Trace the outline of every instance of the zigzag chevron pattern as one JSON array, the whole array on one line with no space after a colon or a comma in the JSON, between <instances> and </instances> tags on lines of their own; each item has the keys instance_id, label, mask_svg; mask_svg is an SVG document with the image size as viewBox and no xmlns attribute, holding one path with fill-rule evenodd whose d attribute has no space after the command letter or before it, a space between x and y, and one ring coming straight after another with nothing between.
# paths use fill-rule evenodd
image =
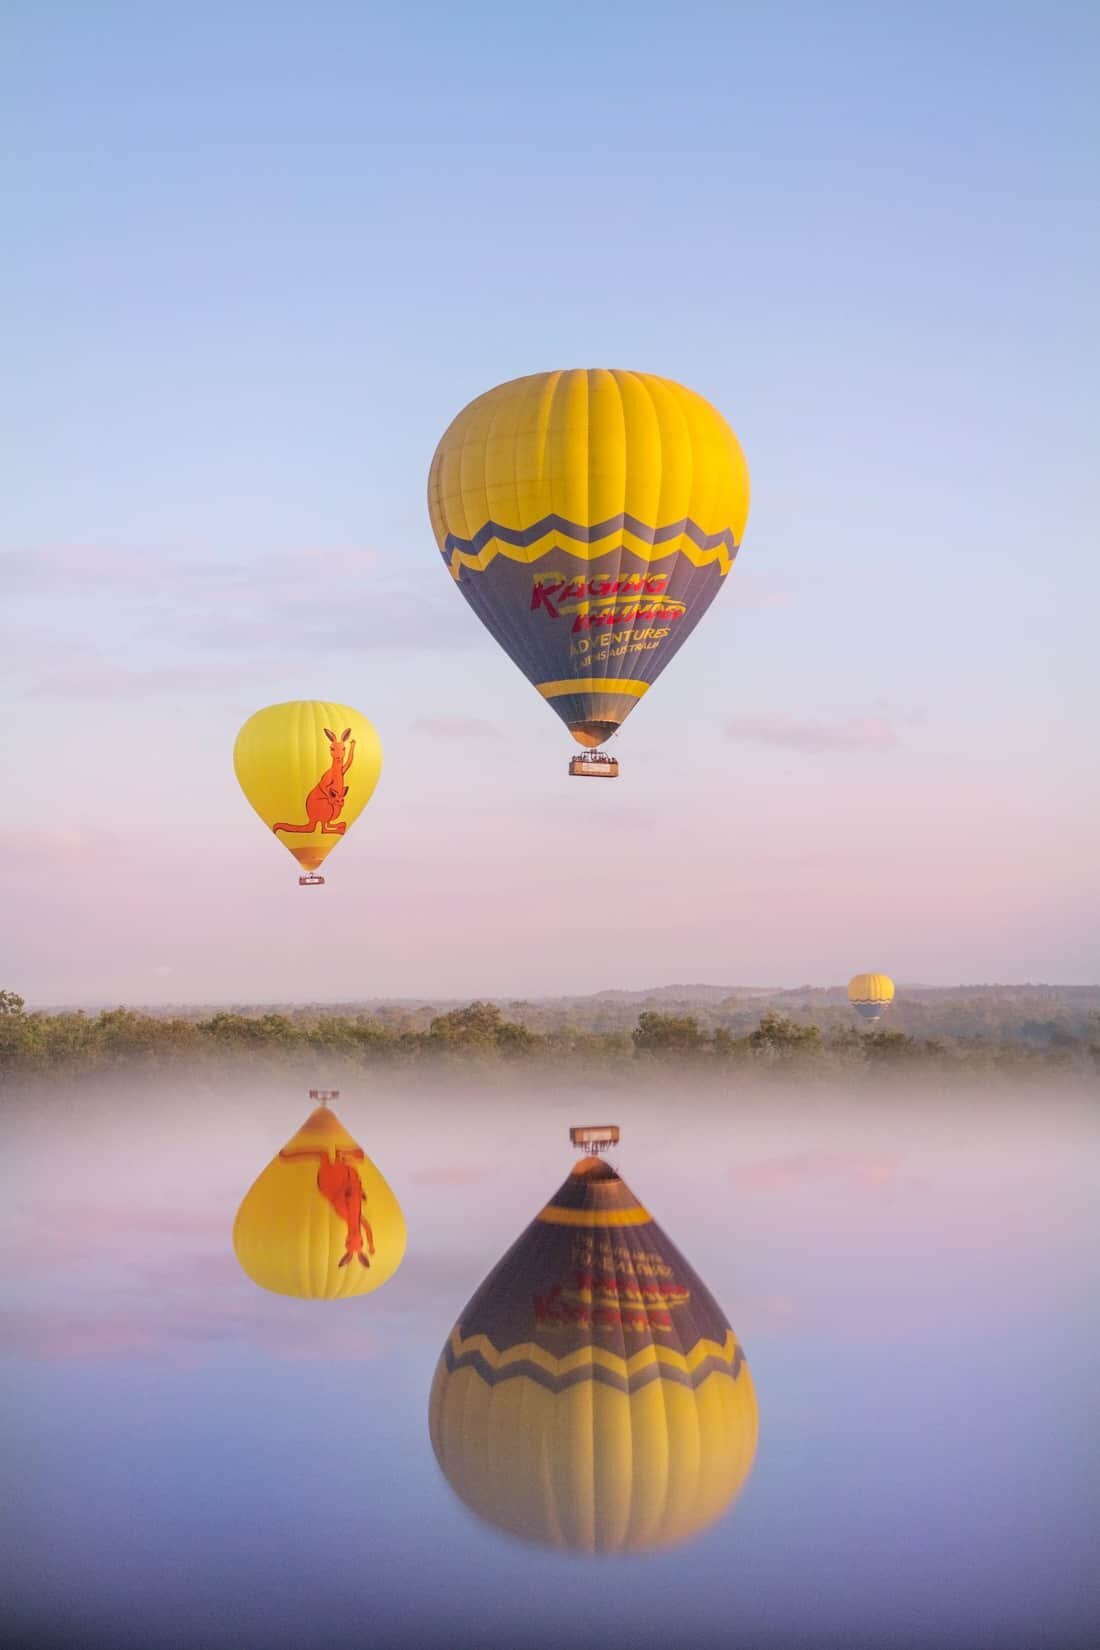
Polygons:
<instances>
[{"instance_id":1,"label":"zigzag chevron pattern","mask_svg":"<svg viewBox=\"0 0 1100 1650\"><path fill-rule=\"evenodd\" d=\"M476 1334L465 1340L456 1327L443 1354L449 1372L470 1366L490 1387L508 1379L525 1376L554 1394L590 1380L630 1395L655 1380L667 1380L695 1390L712 1373L722 1373L736 1379L745 1363L744 1352L730 1329L723 1346L702 1339L688 1355L651 1344L626 1360L599 1347L583 1348L558 1360L533 1342L499 1353L485 1335Z\"/></svg>"},{"instance_id":2,"label":"zigzag chevron pattern","mask_svg":"<svg viewBox=\"0 0 1100 1650\"><path fill-rule=\"evenodd\" d=\"M620 532L638 542L622 546L650 563L681 551L697 568L717 561L723 574L728 573L739 548L729 527L709 534L689 518L655 528L624 512L597 524L587 525L572 522L553 513L524 529L514 529L488 520L469 540L450 533L444 541L443 554L455 579L463 567L482 572L498 554L528 564L560 545L539 545L549 534L574 541L567 548L570 553L588 561L608 552L602 541Z\"/></svg>"}]
</instances>

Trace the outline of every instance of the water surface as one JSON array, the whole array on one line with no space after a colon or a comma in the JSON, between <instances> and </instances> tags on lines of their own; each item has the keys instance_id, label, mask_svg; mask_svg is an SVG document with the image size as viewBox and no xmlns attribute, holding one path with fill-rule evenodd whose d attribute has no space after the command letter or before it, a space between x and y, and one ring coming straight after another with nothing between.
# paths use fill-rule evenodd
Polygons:
<instances>
[{"instance_id":1,"label":"water surface","mask_svg":"<svg viewBox=\"0 0 1100 1650\"><path fill-rule=\"evenodd\" d=\"M263 1294L239 1272L228 1237L240 1196L309 1109L297 1082L194 1087L154 1082L105 1097L59 1091L8 1107L5 1124L0 1395L5 1472L0 1626L29 1645L177 1647L394 1646L863 1646L1076 1647L1100 1636L1094 1540L1100 1506L1097 1410L1100 1146L1096 1097L779 1094L690 1095L682 1085L630 1099L522 1087L504 1099L450 1082L417 1092L376 1081L345 1091L337 1108L402 1199L410 1228L408 1259L386 1288L360 1301L309 1304ZM724 1307L746 1350L760 1406L760 1448L746 1488L724 1518L687 1548L598 1561L525 1546L476 1521L438 1473L427 1433L427 1400L436 1359L460 1307L570 1169L569 1122L620 1122L619 1169Z\"/></svg>"}]
</instances>

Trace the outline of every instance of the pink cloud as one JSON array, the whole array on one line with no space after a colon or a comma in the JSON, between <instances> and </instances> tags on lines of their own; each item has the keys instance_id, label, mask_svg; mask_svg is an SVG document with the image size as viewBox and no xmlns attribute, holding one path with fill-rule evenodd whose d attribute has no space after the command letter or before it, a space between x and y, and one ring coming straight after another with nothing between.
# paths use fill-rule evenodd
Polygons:
<instances>
[{"instance_id":1,"label":"pink cloud","mask_svg":"<svg viewBox=\"0 0 1100 1650\"><path fill-rule=\"evenodd\" d=\"M766 744L774 747L816 754L829 750L885 751L898 745L898 735L892 723L882 716L854 718L829 723L793 718L780 713L762 713L731 718L726 722L725 730L727 738Z\"/></svg>"},{"instance_id":2,"label":"pink cloud","mask_svg":"<svg viewBox=\"0 0 1100 1650\"><path fill-rule=\"evenodd\" d=\"M797 606L798 596L796 589L792 585L772 581L768 582L753 577L745 571L738 576L736 586L736 598L738 606L748 609L789 609Z\"/></svg>"},{"instance_id":3,"label":"pink cloud","mask_svg":"<svg viewBox=\"0 0 1100 1650\"><path fill-rule=\"evenodd\" d=\"M19 1211L9 1224L0 1274L13 1276L70 1264L77 1259L102 1258L106 1249L121 1255L143 1255L148 1239L183 1240L207 1239L212 1243L227 1243L232 1221L224 1212L200 1212L167 1208L159 1209L89 1207L82 1205L37 1206L33 1211Z\"/></svg>"},{"instance_id":4,"label":"pink cloud","mask_svg":"<svg viewBox=\"0 0 1100 1650\"><path fill-rule=\"evenodd\" d=\"M46 864L55 867L59 865L91 866L104 862L106 856L120 846L120 837L105 828L90 826L71 827L37 828L33 835L15 837L7 848L6 857L10 862L24 866Z\"/></svg>"},{"instance_id":5,"label":"pink cloud","mask_svg":"<svg viewBox=\"0 0 1100 1650\"><path fill-rule=\"evenodd\" d=\"M471 1164L467 1165L454 1164L429 1167L410 1171L408 1178L412 1181L425 1186L442 1188L463 1187L479 1183L491 1178L498 1172L498 1165Z\"/></svg>"}]
</instances>

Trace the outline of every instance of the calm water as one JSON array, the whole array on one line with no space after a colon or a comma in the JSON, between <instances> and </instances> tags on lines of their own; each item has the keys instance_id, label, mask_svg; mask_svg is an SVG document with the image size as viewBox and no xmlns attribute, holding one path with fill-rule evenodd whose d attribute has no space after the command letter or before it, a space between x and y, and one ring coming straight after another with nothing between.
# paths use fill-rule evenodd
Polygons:
<instances>
[{"instance_id":1,"label":"calm water","mask_svg":"<svg viewBox=\"0 0 1100 1650\"><path fill-rule=\"evenodd\" d=\"M228 1234L240 1196L309 1110L294 1080L256 1093L230 1085L81 1100L63 1093L7 1112L3 1171L2 1382L3 1477L2 1628L25 1644L143 1646L518 1646L1078 1646L1100 1636L1100 1584L1093 1573L1100 1490L1098 1434L1100 1110L1095 1098L780 1097L714 1099L526 1094L482 1103L463 1090L388 1093L381 1083L346 1089L337 1109L401 1197L411 1232L406 1264L376 1297L329 1305L266 1297L238 1271ZM598 1561L524 1547L474 1520L438 1472L427 1435L427 1398L437 1354L467 1297L572 1166L566 1124L609 1120L624 1126L619 1169L717 1296L745 1346L760 1402L761 1442L749 1484L724 1519L686 1549Z\"/></svg>"}]
</instances>

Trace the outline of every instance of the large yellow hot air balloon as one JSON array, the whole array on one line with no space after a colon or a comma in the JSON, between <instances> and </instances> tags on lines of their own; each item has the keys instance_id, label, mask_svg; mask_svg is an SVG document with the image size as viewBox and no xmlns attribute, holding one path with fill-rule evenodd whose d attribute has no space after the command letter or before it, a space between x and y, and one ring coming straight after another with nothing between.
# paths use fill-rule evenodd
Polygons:
<instances>
[{"instance_id":1,"label":"large yellow hot air balloon","mask_svg":"<svg viewBox=\"0 0 1100 1650\"><path fill-rule=\"evenodd\" d=\"M742 1488L754 1460L758 1429L756 1398L741 1346L713 1297L614 1170L598 1154L585 1157L472 1298L454 1328L438 1363L430 1396L430 1433L437 1460L451 1487L466 1505L488 1523L525 1540L582 1553L624 1553L683 1544L718 1518ZM618 1130L572 1130L582 1144Z\"/></svg>"},{"instance_id":2,"label":"large yellow hot air balloon","mask_svg":"<svg viewBox=\"0 0 1100 1650\"><path fill-rule=\"evenodd\" d=\"M849 1002L860 1016L873 1022L878 1020L893 1001L895 993L894 983L888 975L881 973L866 973L853 976L848 987Z\"/></svg>"},{"instance_id":3,"label":"large yellow hot air balloon","mask_svg":"<svg viewBox=\"0 0 1100 1650\"><path fill-rule=\"evenodd\" d=\"M310 1299L333 1300L368 1294L386 1282L396 1272L405 1252L407 1237L403 1213L387 1182L327 1104L338 1091L310 1091L321 1102L262 1173L243 1199L233 1227L233 1246L243 1271L259 1286L276 1293Z\"/></svg>"},{"instance_id":4,"label":"large yellow hot air balloon","mask_svg":"<svg viewBox=\"0 0 1100 1650\"><path fill-rule=\"evenodd\" d=\"M583 747L594 750L613 734L687 639L725 581L741 542L749 507L749 474L739 442L723 417L697 393L662 377L618 370L574 370L536 374L503 384L474 399L453 421L439 443L430 471L428 501L433 529L448 569L474 611ZM574 771L602 773L600 756L574 759Z\"/></svg>"},{"instance_id":5,"label":"large yellow hot air balloon","mask_svg":"<svg viewBox=\"0 0 1100 1650\"><path fill-rule=\"evenodd\" d=\"M239 732L234 749L234 766L239 783L251 806L307 874L298 878L301 885L323 885L324 878L314 873L369 802L379 779L382 762L381 742L372 724L361 713L345 705L322 701L297 701L270 706L252 715Z\"/></svg>"}]
</instances>

